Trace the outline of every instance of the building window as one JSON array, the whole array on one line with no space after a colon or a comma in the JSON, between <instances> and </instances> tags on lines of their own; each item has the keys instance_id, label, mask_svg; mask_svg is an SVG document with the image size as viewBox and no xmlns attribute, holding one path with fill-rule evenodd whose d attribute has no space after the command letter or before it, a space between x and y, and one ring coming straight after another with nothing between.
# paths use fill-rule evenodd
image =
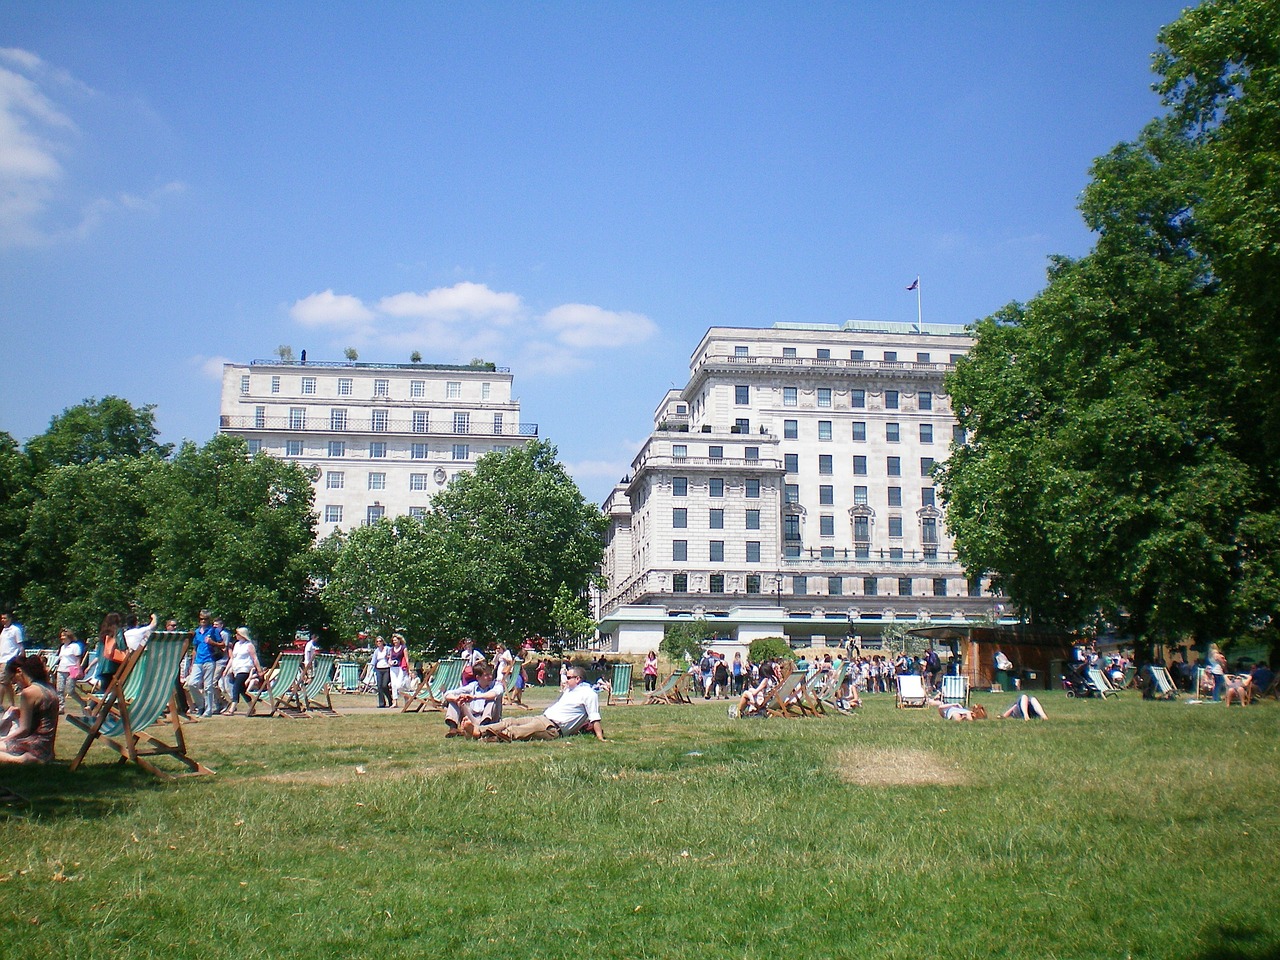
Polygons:
<instances>
[{"instance_id":1,"label":"building window","mask_svg":"<svg viewBox=\"0 0 1280 960\"><path fill-rule=\"evenodd\" d=\"M934 487L923 487L921 490L921 501L923 507L936 506L936 492Z\"/></svg>"},{"instance_id":2,"label":"building window","mask_svg":"<svg viewBox=\"0 0 1280 960\"><path fill-rule=\"evenodd\" d=\"M784 468L786 473L798 473L798 454L788 453L784 455Z\"/></svg>"},{"instance_id":3,"label":"building window","mask_svg":"<svg viewBox=\"0 0 1280 960\"><path fill-rule=\"evenodd\" d=\"M925 518L921 521L922 527L922 543L928 545L936 545L938 541L937 526L937 521L933 518Z\"/></svg>"},{"instance_id":4,"label":"building window","mask_svg":"<svg viewBox=\"0 0 1280 960\"><path fill-rule=\"evenodd\" d=\"M337 382L337 394L340 396L351 396L353 393L353 378L339 378Z\"/></svg>"},{"instance_id":5,"label":"building window","mask_svg":"<svg viewBox=\"0 0 1280 960\"><path fill-rule=\"evenodd\" d=\"M683 416L687 415L687 404L676 404L676 415Z\"/></svg>"},{"instance_id":6,"label":"building window","mask_svg":"<svg viewBox=\"0 0 1280 960\"><path fill-rule=\"evenodd\" d=\"M241 395L248 395L250 391L250 377L247 375L242 375L240 379L240 391Z\"/></svg>"},{"instance_id":7,"label":"building window","mask_svg":"<svg viewBox=\"0 0 1280 960\"><path fill-rule=\"evenodd\" d=\"M756 574L746 576L746 594L759 594L761 591L761 577Z\"/></svg>"},{"instance_id":8,"label":"building window","mask_svg":"<svg viewBox=\"0 0 1280 960\"><path fill-rule=\"evenodd\" d=\"M735 385L735 405L749 405L750 401L750 390L748 385Z\"/></svg>"},{"instance_id":9,"label":"building window","mask_svg":"<svg viewBox=\"0 0 1280 960\"><path fill-rule=\"evenodd\" d=\"M794 504L799 502L799 484L785 484L784 502L788 504Z\"/></svg>"},{"instance_id":10,"label":"building window","mask_svg":"<svg viewBox=\"0 0 1280 960\"><path fill-rule=\"evenodd\" d=\"M372 459L379 459L386 458L387 454L387 442L375 441L369 443L369 457Z\"/></svg>"},{"instance_id":11,"label":"building window","mask_svg":"<svg viewBox=\"0 0 1280 960\"><path fill-rule=\"evenodd\" d=\"M688 479L685 477L673 477L672 482L673 487L672 494L676 497L686 497L688 490Z\"/></svg>"},{"instance_id":12,"label":"building window","mask_svg":"<svg viewBox=\"0 0 1280 960\"><path fill-rule=\"evenodd\" d=\"M374 379L373 397L389 397L389 380L385 379Z\"/></svg>"},{"instance_id":13,"label":"building window","mask_svg":"<svg viewBox=\"0 0 1280 960\"><path fill-rule=\"evenodd\" d=\"M955 423L952 428L952 442L957 445L965 445L967 441L967 432L965 428Z\"/></svg>"},{"instance_id":14,"label":"building window","mask_svg":"<svg viewBox=\"0 0 1280 960\"><path fill-rule=\"evenodd\" d=\"M713 498L722 498L724 495L724 480L721 478L711 478L709 481L709 496Z\"/></svg>"},{"instance_id":15,"label":"building window","mask_svg":"<svg viewBox=\"0 0 1280 960\"><path fill-rule=\"evenodd\" d=\"M249 455L255 455L261 452L262 448L262 440L254 438L247 441Z\"/></svg>"},{"instance_id":16,"label":"building window","mask_svg":"<svg viewBox=\"0 0 1280 960\"><path fill-rule=\"evenodd\" d=\"M388 411L383 409L371 411L371 430L375 432L386 432L388 424Z\"/></svg>"},{"instance_id":17,"label":"building window","mask_svg":"<svg viewBox=\"0 0 1280 960\"><path fill-rule=\"evenodd\" d=\"M672 515L672 528L687 528L688 524L687 519L687 508L673 508Z\"/></svg>"},{"instance_id":18,"label":"building window","mask_svg":"<svg viewBox=\"0 0 1280 960\"><path fill-rule=\"evenodd\" d=\"M981 597L981 578L972 578L967 581L967 595L971 598L976 598Z\"/></svg>"},{"instance_id":19,"label":"building window","mask_svg":"<svg viewBox=\"0 0 1280 960\"><path fill-rule=\"evenodd\" d=\"M833 460L832 455L819 455L819 475L832 475L833 471Z\"/></svg>"},{"instance_id":20,"label":"building window","mask_svg":"<svg viewBox=\"0 0 1280 960\"><path fill-rule=\"evenodd\" d=\"M866 476L868 471L867 468L867 457L856 455L853 458L853 473L857 476Z\"/></svg>"},{"instance_id":21,"label":"building window","mask_svg":"<svg viewBox=\"0 0 1280 960\"><path fill-rule=\"evenodd\" d=\"M832 546L822 546L820 549L820 557L824 560L833 560L835 557L835 548Z\"/></svg>"},{"instance_id":22,"label":"building window","mask_svg":"<svg viewBox=\"0 0 1280 960\"><path fill-rule=\"evenodd\" d=\"M930 354L926 352L918 352L916 356L916 361L919 363L926 363L926 364L930 362Z\"/></svg>"},{"instance_id":23,"label":"building window","mask_svg":"<svg viewBox=\"0 0 1280 960\"><path fill-rule=\"evenodd\" d=\"M827 591L830 596L838 596L842 595L842 577L828 577L827 586Z\"/></svg>"},{"instance_id":24,"label":"building window","mask_svg":"<svg viewBox=\"0 0 1280 960\"><path fill-rule=\"evenodd\" d=\"M410 506L408 509L408 516L412 518L421 519L427 515L427 508L423 506Z\"/></svg>"},{"instance_id":25,"label":"building window","mask_svg":"<svg viewBox=\"0 0 1280 960\"><path fill-rule=\"evenodd\" d=\"M943 597L947 596L947 582L946 578L934 578L932 582L932 592L935 597Z\"/></svg>"},{"instance_id":26,"label":"building window","mask_svg":"<svg viewBox=\"0 0 1280 960\"><path fill-rule=\"evenodd\" d=\"M817 348L817 360L831 360L830 349L826 348Z\"/></svg>"},{"instance_id":27,"label":"building window","mask_svg":"<svg viewBox=\"0 0 1280 960\"><path fill-rule=\"evenodd\" d=\"M687 561L687 540L672 540L672 557L673 561Z\"/></svg>"},{"instance_id":28,"label":"building window","mask_svg":"<svg viewBox=\"0 0 1280 960\"><path fill-rule=\"evenodd\" d=\"M709 529L724 529L724 510L721 508L714 508L709 511Z\"/></svg>"},{"instance_id":29,"label":"building window","mask_svg":"<svg viewBox=\"0 0 1280 960\"><path fill-rule=\"evenodd\" d=\"M897 515L888 517L888 534L891 539L901 539L903 535L903 526L902 517Z\"/></svg>"},{"instance_id":30,"label":"building window","mask_svg":"<svg viewBox=\"0 0 1280 960\"><path fill-rule=\"evenodd\" d=\"M864 389L851 389L850 394L852 408L866 408L866 393Z\"/></svg>"},{"instance_id":31,"label":"building window","mask_svg":"<svg viewBox=\"0 0 1280 960\"><path fill-rule=\"evenodd\" d=\"M899 546L893 547L891 546L889 550L889 560L902 560L904 557L903 547Z\"/></svg>"},{"instance_id":32,"label":"building window","mask_svg":"<svg viewBox=\"0 0 1280 960\"><path fill-rule=\"evenodd\" d=\"M427 433L429 429L429 411L417 410L412 412L411 426L414 433Z\"/></svg>"},{"instance_id":33,"label":"building window","mask_svg":"<svg viewBox=\"0 0 1280 960\"><path fill-rule=\"evenodd\" d=\"M743 435L750 434L750 421L746 418L736 418L731 432Z\"/></svg>"},{"instance_id":34,"label":"building window","mask_svg":"<svg viewBox=\"0 0 1280 960\"><path fill-rule=\"evenodd\" d=\"M760 541L746 541L746 562L751 563L759 563L761 554L761 545Z\"/></svg>"},{"instance_id":35,"label":"building window","mask_svg":"<svg viewBox=\"0 0 1280 960\"><path fill-rule=\"evenodd\" d=\"M899 409L899 391L895 390L886 390L884 395L885 401L884 403L885 409Z\"/></svg>"},{"instance_id":36,"label":"building window","mask_svg":"<svg viewBox=\"0 0 1280 960\"><path fill-rule=\"evenodd\" d=\"M834 515L824 514L819 517L820 523L820 536L825 537L834 537L835 533L834 524Z\"/></svg>"},{"instance_id":37,"label":"building window","mask_svg":"<svg viewBox=\"0 0 1280 960\"><path fill-rule=\"evenodd\" d=\"M783 358L796 358L797 354L797 351L795 347L783 347Z\"/></svg>"},{"instance_id":38,"label":"building window","mask_svg":"<svg viewBox=\"0 0 1280 960\"><path fill-rule=\"evenodd\" d=\"M461 396L461 382L455 381L448 381L446 384L446 399L459 399Z\"/></svg>"},{"instance_id":39,"label":"building window","mask_svg":"<svg viewBox=\"0 0 1280 960\"><path fill-rule=\"evenodd\" d=\"M895 443L900 441L900 424L895 422L890 422L886 424L886 441Z\"/></svg>"},{"instance_id":40,"label":"building window","mask_svg":"<svg viewBox=\"0 0 1280 960\"><path fill-rule=\"evenodd\" d=\"M385 507L379 504L371 505L366 508L366 525L373 525L385 516Z\"/></svg>"},{"instance_id":41,"label":"building window","mask_svg":"<svg viewBox=\"0 0 1280 960\"><path fill-rule=\"evenodd\" d=\"M314 395L316 392L316 386L317 382L315 377L303 377L301 380L301 393L304 395Z\"/></svg>"},{"instance_id":42,"label":"building window","mask_svg":"<svg viewBox=\"0 0 1280 960\"><path fill-rule=\"evenodd\" d=\"M469 444L464 444L456 443L452 445L452 459L456 461L461 461L469 459Z\"/></svg>"},{"instance_id":43,"label":"building window","mask_svg":"<svg viewBox=\"0 0 1280 960\"><path fill-rule=\"evenodd\" d=\"M884 362L897 362L898 356L897 351L892 351L886 350L884 353Z\"/></svg>"},{"instance_id":44,"label":"building window","mask_svg":"<svg viewBox=\"0 0 1280 960\"><path fill-rule=\"evenodd\" d=\"M913 595L912 577L900 577L898 580L898 592L899 596L909 597Z\"/></svg>"},{"instance_id":45,"label":"building window","mask_svg":"<svg viewBox=\"0 0 1280 960\"><path fill-rule=\"evenodd\" d=\"M409 480L409 489L412 491L424 491L428 489L428 475L424 473L411 473Z\"/></svg>"},{"instance_id":46,"label":"building window","mask_svg":"<svg viewBox=\"0 0 1280 960\"><path fill-rule=\"evenodd\" d=\"M688 579L687 574L679 573L673 575L672 582L672 590L676 593L685 593L688 589Z\"/></svg>"},{"instance_id":47,"label":"building window","mask_svg":"<svg viewBox=\"0 0 1280 960\"><path fill-rule=\"evenodd\" d=\"M348 430L348 411L343 408L336 408L331 409L330 420L330 430L342 432Z\"/></svg>"},{"instance_id":48,"label":"building window","mask_svg":"<svg viewBox=\"0 0 1280 960\"><path fill-rule=\"evenodd\" d=\"M414 380L410 382L410 396L413 398L421 398L425 397L425 381L419 380Z\"/></svg>"},{"instance_id":49,"label":"building window","mask_svg":"<svg viewBox=\"0 0 1280 960\"><path fill-rule=\"evenodd\" d=\"M708 447L708 457L712 460L723 460L723 446L719 445L713 445Z\"/></svg>"},{"instance_id":50,"label":"building window","mask_svg":"<svg viewBox=\"0 0 1280 960\"><path fill-rule=\"evenodd\" d=\"M288 440L286 443L286 456L302 456L303 452L303 442L300 440Z\"/></svg>"},{"instance_id":51,"label":"building window","mask_svg":"<svg viewBox=\"0 0 1280 960\"><path fill-rule=\"evenodd\" d=\"M488 382L482 382L481 387L481 400L489 400L491 396L491 384Z\"/></svg>"},{"instance_id":52,"label":"building window","mask_svg":"<svg viewBox=\"0 0 1280 960\"><path fill-rule=\"evenodd\" d=\"M745 497L751 499L758 499L760 496L760 479L747 479L745 482Z\"/></svg>"},{"instance_id":53,"label":"building window","mask_svg":"<svg viewBox=\"0 0 1280 960\"><path fill-rule=\"evenodd\" d=\"M820 408L830 408L832 405L832 392L830 388L818 388L817 393L817 406Z\"/></svg>"},{"instance_id":54,"label":"building window","mask_svg":"<svg viewBox=\"0 0 1280 960\"><path fill-rule=\"evenodd\" d=\"M859 485L854 487L854 505L868 505L868 486Z\"/></svg>"},{"instance_id":55,"label":"building window","mask_svg":"<svg viewBox=\"0 0 1280 960\"><path fill-rule=\"evenodd\" d=\"M345 456L346 452L346 445L345 441L330 440L327 444L327 455L332 458L340 458Z\"/></svg>"},{"instance_id":56,"label":"building window","mask_svg":"<svg viewBox=\"0 0 1280 960\"><path fill-rule=\"evenodd\" d=\"M735 345L734 350L734 357L745 357L749 356L749 351L747 345Z\"/></svg>"},{"instance_id":57,"label":"building window","mask_svg":"<svg viewBox=\"0 0 1280 960\"><path fill-rule=\"evenodd\" d=\"M798 420L784 420L784 439L798 439Z\"/></svg>"},{"instance_id":58,"label":"building window","mask_svg":"<svg viewBox=\"0 0 1280 960\"><path fill-rule=\"evenodd\" d=\"M834 505L834 489L833 485L826 485L820 485L819 490L819 501L820 505Z\"/></svg>"},{"instance_id":59,"label":"building window","mask_svg":"<svg viewBox=\"0 0 1280 960\"><path fill-rule=\"evenodd\" d=\"M455 412L453 415L453 433L458 434L469 434L469 412Z\"/></svg>"},{"instance_id":60,"label":"building window","mask_svg":"<svg viewBox=\"0 0 1280 960\"><path fill-rule=\"evenodd\" d=\"M803 596L807 594L807 577L803 575L797 575L792 578L792 593L796 596Z\"/></svg>"},{"instance_id":61,"label":"building window","mask_svg":"<svg viewBox=\"0 0 1280 960\"><path fill-rule=\"evenodd\" d=\"M750 462L759 460L759 447L755 446L749 446L744 448L744 459Z\"/></svg>"},{"instance_id":62,"label":"building window","mask_svg":"<svg viewBox=\"0 0 1280 960\"><path fill-rule=\"evenodd\" d=\"M868 543L856 543L854 552L855 556L855 559L866 560L870 558L870 548Z\"/></svg>"},{"instance_id":63,"label":"building window","mask_svg":"<svg viewBox=\"0 0 1280 960\"><path fill-rule=\"evenodd\" d=\"M761 529L760 525L761 511L757 509L750 509L745 512L745 527L749 530L757 530Z\"/></svg>"},{"instance_id":64,"label":"building window","mask_svg":"<svg viewBox=\"0 0 1280 960\"><path fill-rule=\"evenodd\" d=\"M725 591L723 574L710 574L708 581L708 592L714 594L723 594Z\"/></svg>"},{"instance_id":65,"label":"building window","mask_svg":"<svg viewBox=\"0 0 1280 960\"><path fill-rule=\"evenodd\" d=\"M933 457L922 457L920 460L920 469L922 477L931 477L935 462Z\"/></svg>"},{"instance_id":66,"label":"building window","mask_svg":"<svg viewBox=\"0 0 1280 960\"><path fill-rule=\"evenodd\" d=\"M685 459L687 456L687 445L683 444L673 444L672 449L672 455L674 459Z\"/></svg>"},{"instance_id":67,"label":"building window","mask_svg":"<svg viewBox=\"0 0 1280 960\"><path fill-rule=\"evenodd\" d=\"M386 490L386 472L374 472L370 471L368 475L368 490L373 491Z\"/></svg>"},{"instance_id":68,"label":"building window","mask_svg":"<svg viewBox=\"0 0 1280 960\"><path fill-rule=\"evenodd\" d=\"M305 429L306 413L305 408L299 407L293 407L289 408L288 425L290 430L301 430Z\"/></svg>"},{"instance_id":69,"label":"building window","mask_svg":"<svg viewBox=\"0 0 1280 960\"><path fill-rule=\"evenodd\" d=\"M344 489L344 473L340 471L328 471L326 474L326 489Z\"/></svg>"},{"instance_id":70,"label":"building window","mask_svg":"<svg viewBox=\"0 0 1280 960\"><path fill-rule=\"evenodd\" d=\"M931 444L933 441L933 424L923 423L919 425L919 435L921 443L927 443Z\"/></svg>"},{"instance_id":71,"label":"building window","mask_svg":"<svg viewBox=\"0 0 1280 960\"><path fill-rule=\"evenodd\" d=\"M264 429L266 420L265 406L256 406L254 413L254 427L258 429Z\"/></svg>"},{"instance_id":72,"label":"building window","mask_svg":"<svg viewBox=\"0 0 1280 960\"><path fill-rule=\"evenodd\" d=\"M878 595L878 581L876 577L863 577L863 595L873 597Z\"/></svg>"},{"instance_id":73,"label":"building window","mask_svg":"<svg viewBox=\"0 0 1280 960\"><path fill-rule=\"evenodd\" d=\"M411 444L411 459L418 460L422 460L427 459L429 446L427 443L418 442Z\"/></svg>"},{"instance_id":74,"label":"building window","mask_svg":"<svg viewBox=\"0 0 1280 960\"><path fill-rule=\"evenodd\" d=\"M271 393L276 394L280 393L281 385L281 378L278 376L271 376Z\"/></svg>"},{"instance_id":75,"label":"building window","mask_svg":"<svg viewBox=\"0 0 1280 960\"><path fill-rule=\"evenodd\" d=\"M922 411L931 411L933 407L932 391L919 391L918 395L918 409Z\"/></svg>"},{"instance_id":76,"label":"building window","mask_svg":"<svg viewBox=\"0 0 1280 960\"><path fill-rule=\"evenodd\" d=\"M820 420L818 423L818 437L819 441L832 441L832 422L827 420Z\"/></svg>"},{"instance_id":77,"label":"building window","mask_svg":"<svg viewBox=\"0 0 1280 960\"><path fill-rule=\"evenodd\" d=\"M902 507L902 488L898 486L890 486L888 489L888 507Z\"/></svg>"},{"instance_id":78,"label":"building window","mask_svg":"<svg viewBox=\"0 0 1280 960\"><path fill-rule=\"evenodd\" d=\"M851 349L850 354L850 359L853 361L863 361L865 358L863 349Z\"/></svg>"},{"instance_id":79,"label":"building window","mask_svg":"<svg viewBox=\"0 0 1280 960\"><path fill-rule=\"evenodd\" d=\"M901 458L894 456L887 458L887 474L894 477L901 476Z\"/></svg>"},{"instance_id":80,"label":"building window","mask_svg":"<svg viewBox=\"0 0 1280 960\"><path fill-rule=\"evenodd\" d=\"M791 541L798 541L801 539L800 532L800 517L796 514L788 514L784 516L784 540Z\"/></svg>"},{"instance_id":81,"label":"building window","mask_svg":"<svg viewBox=\"0 0 1280 960\"><path fill-rule=\"evenodd\" d=\"M325 510L325 522L334 524L342 522L342 505L326 505Z\"/></svg>"},{"instance_id":82,"label":"building window","mask_svg":"<svg viewBox=\"0 0 1280 960\"><path fill-rule=\"evenodd\" d=\"M711 540L709 543L709 562L724 562L724 541L720 540Z\"/></svg>"},{"instance_id":83,"label":"building window","mask_svg":"<svg viewBox=\"0 0 1280 960\"><path fill-rule=\"evenodd\" d=\"M496 435L502 435L504 427L504 416L502 412L498 412L493 415L493 433Z\"/></svg>"},{"instance_id":84,"label":"building window","mask_svg":"<svg viewBox=\"0 0 1280 960\"><path fill-rule=\"evenodd\" d=\"M867 437L866 432L866 425L865 421L856 421L852 423L852 440L855 442L865 442Z\"/></svg>"},{"instance_id":85,"label":"building window","mask_svg":"<svg viewBox=\"0 0 1280 960\"><path fill-rule=\"evenodd\" d=\"M869 517L863 516L854 516L854 541L865 542L870 541L870 528Z\"/></svg>"}]
</instances>

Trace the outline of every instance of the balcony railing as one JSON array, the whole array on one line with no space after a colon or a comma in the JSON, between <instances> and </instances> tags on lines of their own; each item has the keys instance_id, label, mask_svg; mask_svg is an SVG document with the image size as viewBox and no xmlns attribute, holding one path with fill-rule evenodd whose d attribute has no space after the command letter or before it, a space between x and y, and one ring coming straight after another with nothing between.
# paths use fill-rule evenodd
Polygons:
<instances>
[{"instance_id":1,"label":"balcony railing","mask_svg":"<svg viewBox=\"0 0 1280 960\"><path fill-rule=\"evenodd\" d=\"M495 429L494 424L473 418L466 429L458 429L458 425L450 421L416 426L411 419L389 420L384 424L361 426L350 421L337 427L327 420L309 423L285 417L220 416L221 430L306 433L342 435L351 433L408 436L491 436L538 437L538 424L527 422L502 424Z\"/></svg>"},{"instance_id":2,"label":"balcony railing","mask_svg":"<svg viewBox=\"0 0 1280 960\"><path fill-rule=\"evenodd\" d=\"M706 356L694 371L695 375L701 368L711 365L727 365L738 369L755 367L764 370L777 369L823 371L843 371L865 373L902 373L941 374L953 369L954 364L950 362L931 362L868 360L822 359L803 357L773 357L722 355Z\"/></svg>"},{"instance_id":3,"label":"balcony railing","mask_svg":"<svg viewBox=\"0 0 1280 960\"><path fill-rule=\"evenodd\" d=\"M633 474L637 474L644 469L657 467L765 471L783 472L783 462L775 458L739 458L679 457L666 454L651 454L633 463Z\"/></svg>"}]
</instances>

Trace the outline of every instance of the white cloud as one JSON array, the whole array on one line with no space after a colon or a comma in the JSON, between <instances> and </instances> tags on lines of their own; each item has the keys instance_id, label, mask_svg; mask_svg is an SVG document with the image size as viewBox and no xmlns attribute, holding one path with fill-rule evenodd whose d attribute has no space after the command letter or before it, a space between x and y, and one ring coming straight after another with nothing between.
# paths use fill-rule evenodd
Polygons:
<instances>
[{"instance_id":1,"label":"white cloud","mask_svg":"<svg viewBox=\"0 0 1280 960\"><path fill-rule=\"evenodd\" d=\"M198 369L203 377L209 380L221 383L223 376L223 364L231 362L228 358L221 356L206 357L202 355L196 355L190 358L190 364Z\"/></svg>"},{"instance_id":2,"label":"white cloud","mask_svg":"<svg viewBox=\"0 0 1280 960\"><path fill-rule=\"evenodd\" d=\"M295 302L289 310L294 320L307 327L336 327L363 330L374 317L373 313L358 297L335 294L331 288L320 293L314 293Z\"/></svg>"},{"instance_id":3,"label":"white cloud","mask_svg":"<svg viewBox=\"0 0 1280 960\"><path fill-rule=\"evenodd\" d=\"M487 285L470 282L460 282L451 287L434 289L426 293L405 292L386 297L379 301L378 310L395 317L416 317L445 320L454 320L517 314L521 307L520 299L516 294L493 291Z\"/></svg>"},{"instance_id":4,"label":"white cloud","mask_svg":"<svg viewBox=\"0 0 1280 960\"><path fill-rule=\"evenodd\" d=\"M631 345L645 341L656 332L656 325L646 317L637 313L609 311L600 307L586 304L566 304L548 311L542 318L543 325L553 333L560 342L571 348L586 349L601 347L611 348Z\"/></svg>"}]
</instances>

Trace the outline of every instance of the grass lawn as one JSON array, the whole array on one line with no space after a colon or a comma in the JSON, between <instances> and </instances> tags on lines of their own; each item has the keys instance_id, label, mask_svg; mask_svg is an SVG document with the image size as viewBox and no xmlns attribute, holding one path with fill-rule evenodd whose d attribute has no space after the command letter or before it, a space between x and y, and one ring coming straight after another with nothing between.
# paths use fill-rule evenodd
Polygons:
<instances>
[{"instance_id":1,"label":"grass lawn","mask_svg":"<svg viewBox=\"0 0 1280 960\"><path fill-rule=\"evenodd\" d=\"M335 720L215 719L186 728L193 753L218 775L163 784L96 745L76 775L65 766L0 769L0 784L30 799L29 806L0 807L0 956L37 958L476 957L760 958L1107 957L1275 958L1280 955L1280 704L1270 701L1248 708L1142 702L1133 692L1107 703L1044 695L1050 722L944 723L933 710L895 710L891 695L872 696L855 716L796 720L728 720L723 702L680 707L606 707L607 744L589 738L511 745L443 740L440 715L368 711L366 705ZM67 724L60 733L59 757L74 756L79 733ZM1012 696L977 696L996 713ZM530 702L548 703L551 693L533 690Z\"/></svg>"}]
</instances>

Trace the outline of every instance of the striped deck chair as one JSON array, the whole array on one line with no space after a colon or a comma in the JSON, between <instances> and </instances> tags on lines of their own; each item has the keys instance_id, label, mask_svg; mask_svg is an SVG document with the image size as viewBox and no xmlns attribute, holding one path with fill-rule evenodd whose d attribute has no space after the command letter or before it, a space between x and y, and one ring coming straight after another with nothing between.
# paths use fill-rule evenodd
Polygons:
<instances>
[{"instance_id":1,"label":"striped deck chair","mask_svg":"<svg viewBox=\"0 0 1280 960\"><path fill-rule=\"evenodd\" d=\"M1166 667L1148 664L1144 669L1147 675L1149 683L1152 689L1151 699L1175 700L1179 697L1179 692Z\"/></svg>"},{"instance_id":2,"label":"striped deck chair","mask_svg":"<svg viewBox=\"0 0 1280 960\"><path fill-rule=\"evenodd\" d=\"M848 673L849 667L849 662L843 659L836 662L835 668L829 676L829 680L818 689L814 690L814 695L820 704L830 707L839 712L849 712L842 709L837 703L840 689Z\"/></svg>"},{"instance_id":3,"label":"striped deck chair","mask_svg":"<svg viewBox=\"0 0 1280 960\"><path fill-rule=\"evenodd\" d=\"M336 661L335 668L334 688L339 692L353 694L359 692L360 686L360 671L359 664L354 661Z\"/></svg>"},{"instance_id":4,"label":"striped deck chair","mask_svg":"<svg viewBox=\"0 0 1280 960\"><path fill-rule=\"evenodd\" d=\"M769 717L791 717L804 715L806 711L803 702L806 695L804 673L800 671L793 671L775 686L765 707L765 715Z\"/></svg>"},{"instance_id":5,"label":"striped deck chair","mask_svg":"<svg viewBox=\"0 0 1280 960\"><path fill-rule=\"evenodd\" d=\"M927 698L922 677L916 674L898 674L896 678L896 704L897 708L912 707L925 708Z\"/></svg>"},{"instance_id":6,"label":"striped deck chair","mask_svg":"<svg viewBox=\"0 0 1280 960\"><path fill-rule=\"evenodd\" d=\"M607 705L612 705L616 703L632 703L631 687L632 683L633 664L628 663L613 664L611 686L607 700Z\"/></svg>"},{"instance_id":7,"label":"striped deck chair","mask_svg":"<svg viewBox=\"0 0 1280 960\"><path fill-rule=\"evenodd\" d=\"M446 692L461 685L461 678L464 662L463 658L449 658L439 661L436 668L411 696L405 696L401 712L419 712L423 710L443 710L443 697Z\"/></svg>"},{"instance_id":8,"label":"striped deck chair","mask_svg":"<svg viewBox=\"0 0 1280 960\"><path fill-rule=\"evenodd\" d=\"M85 733L86 738L69 769L78 770L93 742L100 740L118 752L123 761L131 761L159 778L173 779L172 775L156 766L152 758L169 757L183 764L189 774L210 774L214 772L188 755L178 708L176 680L190 640L189 635L181 632L157 632L152 635L146 646L129 654L112 679L111 684L93 708L94 713L78 716L68 713L66 720ZM168 724L171 739L163 739L150 729Z\"/></svg>"},{"instance_id":9,"label":"striped deck chair","mask_svg":"<svg viewBox=\"0 0 1280 960\"><path fill-rule=\"evenodd\" d=\"M523 660L518 658L513 661L512 670L504 685L504 694L503 701L504 705L516 706L526 709L531 709L522 701L523 691L517 687L517 680L523 668Z\"/></svg>"},{"instance_id":10,"label":"striped deck chair","mask_svg":"<svg viewBox=\"0 0 1280 960\"><path fill-rule=\"evenodd\" d=\"M330 692L335 668L336 655L322 653L315 656L309 676L302 677L294 690L286 693L282 699L273 702L274 712L278 715L293 717L308 717L318 714L339 715L332 705Z\"/></svg>"},{"instance_id":11,"label":"striped deck chair","mask_svg":"<svg viewBox=\"0 0 1280 960\"><path fill-rule=\"evenodd\" d=\"M945 675L942 680L941 699L946 704L957 704L968 707L970 693L968 678L961 675Z\"/></svg>"},{"instance_id":12,"label":"striped deck chair","mask_svg":"<svg viewBox=\"0 0 1280 960\"><path fill-rule=\"evenodd\" d=\"M300 678L302 667L302 652L288 651L279 654L274 665L268 673L269 683L262 685L255 691L247 713L248 716L253 716L256 709L265 696L269 700L270 708L266 715L274 715L278 709L277 705L291 695L296 696L300 686Z\"/></svg>"},{"instance_id":13,"label":"striped deck chair","mask_svg":"<svg viewBox=\"0 0 1280 960\"><path fill-rule=\"evenodd\" d=\"M692 682L691 674L684 670L677 668L662 685L649 693L646 700L646 704L669 704L692 703L688 692Z\"/></svg>"},{"instance_id":14,"label":"striped deck chair","mask_svg":"<svg viewBox=\"0 0 1280 960\"><path fill-rule=\"evenodd\" d=\"M1088 684L1104 701L1109 696L1118 696L1118 692L1110 683L1101 668L1095 667L1088 667L1085 672Z\"/></svg>"}]
</instances>

